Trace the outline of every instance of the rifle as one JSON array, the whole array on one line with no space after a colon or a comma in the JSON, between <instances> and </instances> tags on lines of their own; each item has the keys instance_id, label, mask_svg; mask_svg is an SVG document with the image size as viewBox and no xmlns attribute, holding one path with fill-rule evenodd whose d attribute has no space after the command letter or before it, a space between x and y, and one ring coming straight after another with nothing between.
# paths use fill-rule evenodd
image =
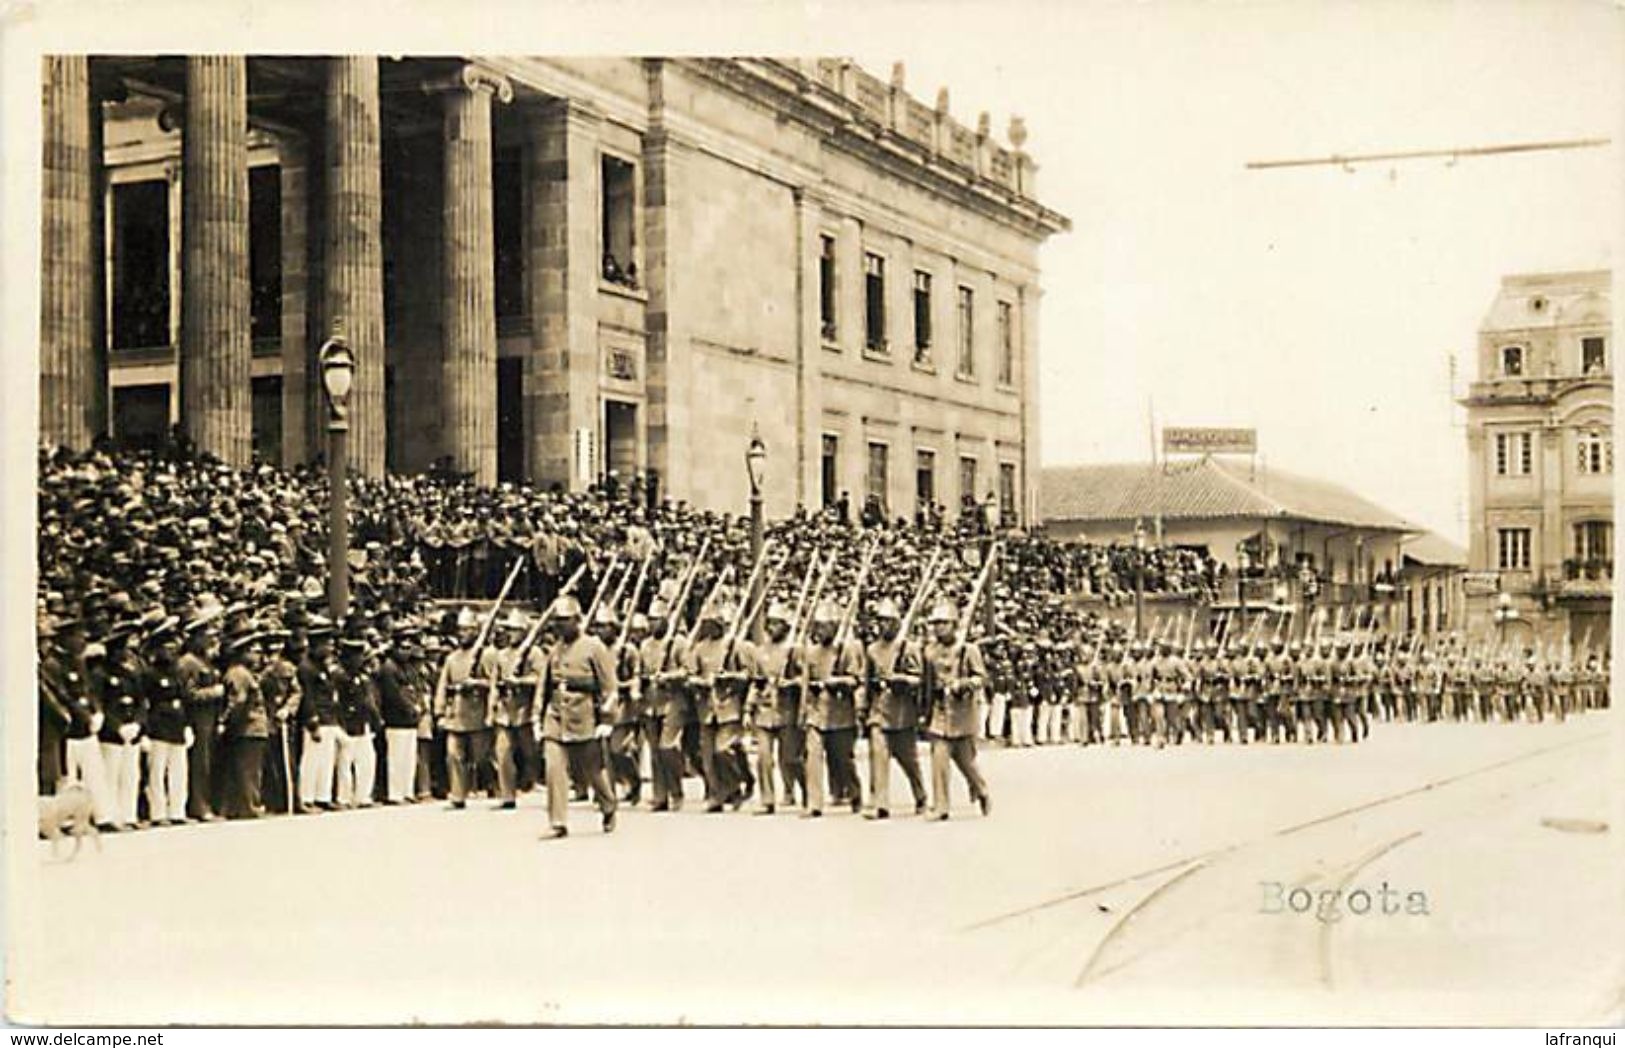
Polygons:
<instances>
[{"instance_id":1,"label":"rifle","mask_svg":"<svg viewBox=\"0 0 1625 1048\"><path fill-rule=\"evenodd\" d=\"M1000 550L1000 545L996 540L990 548L988 557L973 585L969 600L963 612L956 633L954 645L950 652L950 660L954 662L958 672L962 674L963 668L962 664L969 639L970 630L980 601L991 576L991 570Z\"/></svg>"},{"instance_id":2,"label":"rifle","mask_svg":"<svg viewBox=\"0 0 1625 1048\"><path fill-rule=\"evenodd\" d=\"M630 628L632 618L636 611L637 605L645 584L651 557L647 554L643 560L637 575L629 603L625 612L621 629L616 642L617 649L621 648L626 642ZM618 603L620 596L619 589L613 600Z\"/></svg>"},{"instance_id":3,"label":"rifle","mask_svg":"<svg viewBox=\"0 0 1625 1048\"><path fill-rule=\"evenodd\" d=\"M473 649L475 666L477 666L479 656L488 640L491 631L510 590L524 566L525 560L523 556L515 560L513 568L509 573L496 600L487 615L478 635Z\"/></svg>"},{"instance_id":4,"label":"rifle","mask_svg":"<svg viewBox=\"0 0 1625 1048\"><path fill-rule=\"evenodd\" d=\"M787 548L777 560L757 592L754 600L749 602L749 609L741 624L741 630L748 630L754 633L756 625L783 570L790 560L790 553Z\"/></svg>"},{"instance_id":5,"label":"rifle","mask_svg":"<svg viewBox=\"0 0 1625 1048\"><path fill-rule=\"evenodd\" d=\"M692 644L707 613L723 589L728 584L735 570L732 565L728 565L718 577L702 604L699 613L685 638L688 643Z\"/></svg>"},{"instance_id":6,"label":"rifle","mask_svg":"<svg viewBox=\"0 0 1625 1048\"><path fill-rule=\"evenodd\" d=\"M834 639L835 661L831 668L831 676L839 676L844 663L845 645L849 639L861 600L863 584L866 580L876 552L878 548L878 535L866 550L853 586L851 595Z\"/></svg>"},{"instance_id":7,"label":"rifle","mask_svg":"<svg viewBox=\"0 0 1625 1048\"><path fill-rule=\"evenodd\" d=\"M664 673L668 667L671 648L691 587L710 545L710 539L708 535L702 543L701 549L684 573L675 602L670 610L668 625L662 641L662 656L660 665L656 673Z\"/></svg>"},{"instance_id":8,"label":"rifle","mask_svg":"<svg viewBox=\"0 0 1625 1048\"><path fill-rule=\"evenodd\" d=\"M518 649L518 657L515 664L522 669L526 658L552 616L553 610L551 604L532 626ZM571 575L559 592L560 597L573 591L585 571L586 566L583 562Z\"/></svg>"},{"instance_id":9,"label":"rifle","mask_svg":"<svg viewBox=\"0 0 1625 1048\"><path fill-rule=\"evenodd\" d=\"M832 570L835 557L834 552L815 570L809 570L804 578L793 619L786 659L777 672L774 682L774 692L783 685L785 672L788 668L790 657L804 642L806 630ZM808 601L809 586L812 586L811 602ZM814 577L819 581L812 587Z\"/></svg>"},{"instance_id":10,"label":"rifle","mask_svg":"<svg viewBox=\"0 0 1625 1048\"><path fill-rule=\"evenodd\" d=\"M724 638L724 656L718 670L725 670L734 650L741 627L747 620L747 614L751 611L752 599L756 585L760 580L762 571L766 565L768 544L764 543L744 588L744 598L736 611Z\"/></svg>"},{"instance_id":11,"label":"rifle","mask_svg":"<svg viewBox=\"0 0 1625 1048\"><path fill-rule=\"evenodd\" d=\"M924 572L919 586L901 623L898 634L898 645L883 676L890 677L895 672L896 664L900 659L906 645L915 619L928 598L939 571L938 564L941 552L939 548L933 555Z\"/></svg>"},{"instance_id":12,"label":"rifle","mask_svg":"<svg viewBox=\"0 0 1625 1048\"><path fill-rule=\"evenodd\" d=\"M594 615L601 603L611 580L615 575L620 559L620 554L618 550L612 557L604 575L596 582L594 596L583 617L584 624L590 626Z\"/></svg>"}]
</instances>

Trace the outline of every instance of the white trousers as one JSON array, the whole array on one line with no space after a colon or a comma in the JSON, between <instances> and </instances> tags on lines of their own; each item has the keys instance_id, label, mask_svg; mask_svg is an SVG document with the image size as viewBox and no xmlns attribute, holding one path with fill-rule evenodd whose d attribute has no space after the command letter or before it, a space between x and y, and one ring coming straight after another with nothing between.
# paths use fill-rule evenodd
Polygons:
<instances>
[{"instance_id":1,"label":"white trousers","mask_svg":"<svg viewBox=\"0 0 1625 1048\"><path fill-rule=\"evenodd\" d=\"M140 781L140 750L138 745L122 743L101 743L102 761L105 770L115 823L121 826L132 826L137 823L138 797Z\"/></svg>"},{"instance_id":2,"label":"white trousers","mask_svg":"<svg viewBox=\"0 0 1625 1048\"><path fill-rule=\"evenodd\" d=\"M389 728L384 729L386 745L386 798L393 803L403 801L414 795L413 786L417 760L417 732L415 728Z\"/></svg>"},{"instance_id":3,"label":"white trousers","mask_svg":"<svg viewBox=\"0 0 1625 1048\"><path fill-rule=\"evenodd\" d=\"M1033 706L1011 708L1011 742L1013 746L1026 747L1034 745L1033 726Z\"/></svg>"},{"instance_id":4,"label":"white trousers","mask_svg":"<svg viewBox=\"0 0 1625 1048\"><path fill-rule=\"evenodd\" d=\"M351 735L340 730L337 741L338 763L337 801L344 806L371 805L376 773L376 754L373 735L370 728L360 735Z\"/></svg>"},{"instance_id":5,"label":"white trousers","mask_svg":"<svg viewBox=\"0 0 1625 1048\"><path fill-rule=\"evenodd\" d=\"M315 736L305 731L299 771L299 799L302 805L332 802L337 741L342 732L337 725L318 726Z\"/></svg>"},{"instance_id":6,"label":"white trousers","mask_svg":"<svg viewBox=\"0 0 1625 1048\"><path fill-rule=\"evenodd\" d=\"M65 777L83 784L91 794L94 820L99 825L115 823L115 810L110 792L100 744L95 736L85 738L65 740Z\"/></svg>"},{"instance_id":7,"label":"white trousers","mask_svg":"<svg viewBox=\"0 0 1625 1048\"><path fill-rule=\"evenodd\" d=\"M1008 699L1007 695L1000 693L994 693L989 719L988 730L988 738L993 741L998 741L1003 737Z\"/></svg>"},{"instance_id":8,"label":"white trousers","mask_svg":"<svg viewBox=\"0 0 1625 1048\"><path fill-rule=\"evenodd\" d=\"M153 740L148 757L148 797L150 817L154 820L184 821L189 791L189 769L186 745Z\"/></svg>"}]
</instances>

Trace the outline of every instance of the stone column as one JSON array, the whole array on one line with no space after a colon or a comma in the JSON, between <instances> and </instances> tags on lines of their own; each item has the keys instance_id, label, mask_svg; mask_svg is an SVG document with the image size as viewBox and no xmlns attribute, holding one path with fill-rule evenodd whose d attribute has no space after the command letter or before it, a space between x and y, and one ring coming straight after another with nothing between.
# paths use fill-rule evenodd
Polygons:
<instances>
[{"instance_id":1,"label":"stone column","mask_svg":"<svg viewBox=\"0 0 1625 1048\"><path fill-rule=\"evenodd\" d=\"M183 138L182 307L180 365L182 420L186 433L199 451L211 453L228 464L246 466L251 460L251 377L246 60L241 56L187 56L187 97Z\"/></svg>"},{"instance_id":2,"label":"stone column","mask_svg":"<svg viewBox=\"0 0 1625 1048\"><path fill-rule=\"evenodd\" d=\"M41 440L74 448L85 448L100 428L92 416L99 398L94 340L98 329L96 279L102 261L94 201L96 164L92 154L91 95L88 58L82 56L46 56L43 69L42 296L40 360ZM105 386L105 357L100 380Z\"/></svg>"},{"instance_id":3,"label":"stone column","mask_svg":"<svg viewBox=\"0 0 1625 1048\"><path fill-rule=\"evenodd\" d=\"M323 330L341 330L356 357L357 367L351 398L350 461L357 475L376 477L383 474L387 436L385 413L385 355L382 283L380 110L378 60L371 56L346 56L327 60L324 139L326 235Z\"/></svg>"},{"instance_id":4,"label":"stone column","mask_svg":"<svg viewBox=\"0 0 1625 1048\"><path fill-rule=\"evenodd\" d=\"M1041 522L1041 491L1039 390L1038 385L1038 335L1043 291L1038 284L1033 283L1019 287L1017 301L1013 304L1014 342L1013 378L1021 396L1022 448L1018 485L1023 504L1019 508L1023 525L1030 527Z\"/></svg>"},{"instance_id":5,"label":"stone column","mask_svg":"<svg viewBox=\"0 0 1625 1048\"><path fill-rule=\"evenodd\" d=\"M443 92L444 185L442 294L444 333L441 412L444 448L454 470L472 473L480 485L496 482L497 347L494 276L492 96L511 102L513 89L505 79L469 64Z\"/></svg>"},{"instance_id":6,"label":"stone column","mask_svg":"<svg viewBox=\"0 0 1625 1048\"><path fill-rule=\"evenodd\" d=\"M309 430L310 381L314 378L307 370L310 349L307 334L307 313L310 307L308 289L309 159L305 141L292 133L279 135L278 150L281 206L282 283L282 409L283 465L289 467L310 461L315 450Z\"/></svg>"},{"instance_id":7,"label":"stone column","mask_svg":"<svg viewBox=\"0 0 1625 1048\"><path fill-rule=\"evenodd\" d=\"M599 430L599 382L602 369L598 346L597 301L601 270L599 237L600 193L597 146L603 117L575 101L562 101L536 114L530 130L534 161L531 166L531 311L534 321L535 366L527 390L530 446L528 466L531 478L542 485L558 482L570 490L581 490L596 478L576 470L574 436L579 429ZM658 285L664 289L665 256L651 240L645 254L652 328ZM654 399L654 351L651 345L647 379L652 415Z\"/></svg>"}]
</instances>

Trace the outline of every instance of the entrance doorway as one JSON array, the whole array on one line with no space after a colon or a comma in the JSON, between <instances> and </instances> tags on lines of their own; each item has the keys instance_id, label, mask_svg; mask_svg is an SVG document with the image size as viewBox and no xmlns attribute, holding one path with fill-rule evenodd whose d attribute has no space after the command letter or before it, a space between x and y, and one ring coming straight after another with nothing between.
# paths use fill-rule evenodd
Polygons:
<instances>
[{"instance_id":1,"label":"entrance doorway","mask_svg":"<svg viewBox=\"0 0 1625 1048\"><path fill-rule=\"evenodd\" d=\"M519 357L504 357L497 360L497 471L499 482L518 482L524 479L525 459L525 435L523 403L523 359Z\"/></svg>"},{"instance_id":2,"label":"entrance doorway","mask_svg":"<svg viewBox=\"0 0 1625 1048\"><path fill-rule=\"evenodd\" d=\"M635 480L639 464L639 450L637 408L636 403L607 399L604 403L603 439L605 477L614 476L614 488L624 490Z\"/></svg>"}]
</instances>

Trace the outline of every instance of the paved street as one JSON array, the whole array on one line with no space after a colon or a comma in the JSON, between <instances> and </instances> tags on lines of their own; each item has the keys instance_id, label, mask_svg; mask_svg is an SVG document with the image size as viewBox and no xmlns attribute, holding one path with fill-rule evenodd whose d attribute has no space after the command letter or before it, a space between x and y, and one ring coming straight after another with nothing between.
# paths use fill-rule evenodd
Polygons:
<instances>
[{"instance_id":1,"label":"paved street","mask_svg":"<svg viewBox=\"0 0 1625 1048\"><path fill-rule=\"evenodd\" d=\"M618 833L603 838L589 806L575 806L571 839L543 844L539 794L517 813L428 806L113 835L71 864L49 863L40 844L38 963L17 974L26 1019L143 1022L591 1021L1138 1022L1572 1023L1620 1011L1618 832L1589 832L1609 816L1610 723L1599 713L1561 725L1383 725L1361 746L983 751L996 807L988 820L974 813L958 782L953 821L870 823L844 813L819 820L625 812ZM1327 921L1271 903L1269 883L1316 892L1369 890L1370 912ZM1381 885L1426 895L1427 915L1381 913Z\"/></svg>"}]
</instances>

